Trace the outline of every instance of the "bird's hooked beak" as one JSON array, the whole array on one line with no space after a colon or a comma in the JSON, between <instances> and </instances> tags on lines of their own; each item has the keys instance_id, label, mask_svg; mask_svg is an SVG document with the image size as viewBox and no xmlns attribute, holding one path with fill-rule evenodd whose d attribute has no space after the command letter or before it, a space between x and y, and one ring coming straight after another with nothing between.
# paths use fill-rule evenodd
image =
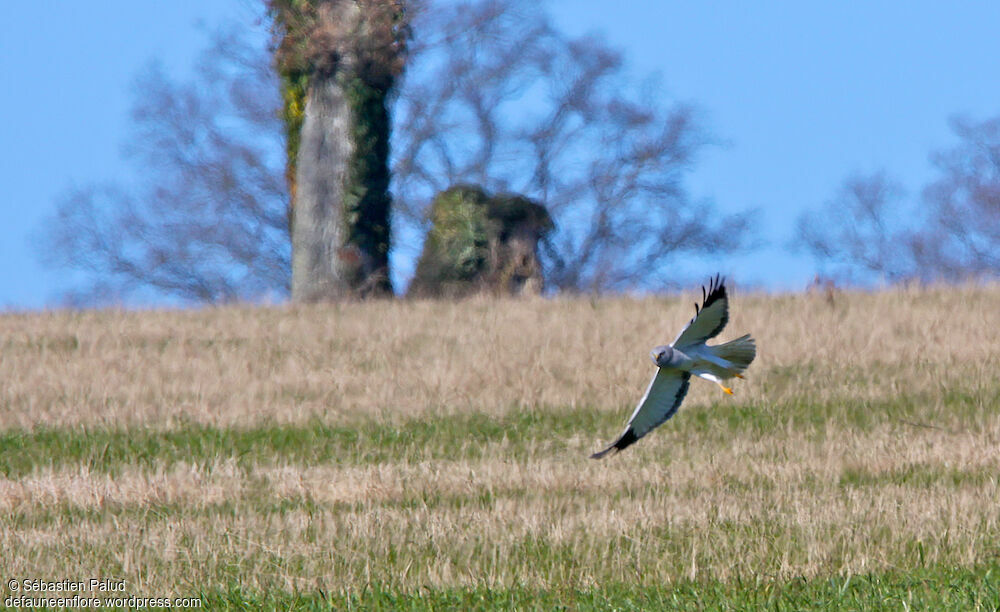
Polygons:
<instances>
[{"instance_id":1,"label":"bird's hooked beak","mask_svg":"<svg viewBox=\"0 0 1000 612\"><path fill-rule=\"evenodd\" d=\"M659 362L665 352L661 350L655 350L655 349L650 352L650 356L653 362L659 367Z\"/></svg>"}]
</instances>

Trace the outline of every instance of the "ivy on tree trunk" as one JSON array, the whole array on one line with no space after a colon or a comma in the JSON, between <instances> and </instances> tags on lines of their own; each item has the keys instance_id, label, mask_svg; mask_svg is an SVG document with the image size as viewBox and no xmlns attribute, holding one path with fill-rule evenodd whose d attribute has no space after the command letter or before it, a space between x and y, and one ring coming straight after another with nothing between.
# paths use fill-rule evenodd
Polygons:
<instances>
[{"instance_id":1,"label":"ivy on tree trunk","mask_svg":"<svg viewBox=\"0 0 1000 612\"><path fill-rule=\"evenodd\" d=\"M390 118L386 103L389 91L385 88L366 83L361 77L347 78L344 86L350 111L350 138L352 146L345 177L343 209L348 234L347 242L369 256L374 270L388 270L388 259L390 244L391 199L389 191L390 178L389 159ZM360 283L369 280L373 285L370 290L377 294L392 294L392 288L387 274L379 274L377 278L355 280Z\"/></svg>"}]
</instances>

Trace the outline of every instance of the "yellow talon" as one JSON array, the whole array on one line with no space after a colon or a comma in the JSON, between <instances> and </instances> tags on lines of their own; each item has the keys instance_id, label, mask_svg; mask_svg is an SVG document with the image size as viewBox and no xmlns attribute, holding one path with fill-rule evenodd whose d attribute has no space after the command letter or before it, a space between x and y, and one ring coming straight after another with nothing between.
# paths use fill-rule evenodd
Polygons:
<instances>
[{"instance_id":1,"label":"yellow talon","mask_svg":"<svg viewBox=\"0 0 1000 612\"><path fill-rule=\"evenodd\" d=\"M736 372L735 377L740 379L744 379L744 376L741 374Z\"/></svg>"},{"instance_id":2,"label":"yellow talon","mask_svg":"<svg viewBox=\"0 0 1000 612\"><path fill-rule=\"evenodd\" d=\"M720 386L724 392L730 395L733 395L733 392L731 388L728 388L724 386L720 385Z\"/></svg>"}]
</instances>

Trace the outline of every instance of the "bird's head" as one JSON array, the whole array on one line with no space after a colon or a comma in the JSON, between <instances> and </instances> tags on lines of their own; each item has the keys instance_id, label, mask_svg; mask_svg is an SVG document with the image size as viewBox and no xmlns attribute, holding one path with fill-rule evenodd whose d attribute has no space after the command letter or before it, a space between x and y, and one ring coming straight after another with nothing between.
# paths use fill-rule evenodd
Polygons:
<instances>
[{"instance_id":1,"label":"bird's head","mask_svg":"<svg viewBox=\"0 0 1000 612\"><path fill-rule=\"evenodd\" d=\"M668 346L658 346L650 351L650 356L655 365L662 367L667 365L671 360L673 356L673 349Z\"/></svg>"}]
</instances>

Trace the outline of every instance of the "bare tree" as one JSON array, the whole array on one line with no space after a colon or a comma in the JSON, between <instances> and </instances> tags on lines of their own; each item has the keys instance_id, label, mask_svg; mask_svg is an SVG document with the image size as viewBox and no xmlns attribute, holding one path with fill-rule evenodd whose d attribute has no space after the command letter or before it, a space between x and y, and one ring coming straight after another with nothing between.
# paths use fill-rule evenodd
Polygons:
<instances>
[{"instance_id":1,"label":"bare tree","mask_svg":"<svg viewBox=\"0 0 1000 612\"><path fill-rule=\"evenodd\" d=\"M914 245L916 257L922 268L942 278L951 279L987 274L1000 275L1000 117L976 123L963 117L952 120L952 128L961 141L955 148L932 155L932 160L942 175L924 189L923 198L929 220L919 240Z\"/></svg>"},{"instance_id":2,"label":"bare tree","mask_svg":"<svg viewBox=\"0 0 1000 612\"><path fill-rule=\"evenodd\" d=\"M836 197L820 208L801 214L797 222L797 236L791 246L809 253L822 265L827 267L823 274L845 281L855 282L861 280L859 273L892 282L912 277L914 273L911 245L915 235L901 223L902 188L884 173L880 172L870 175L855 175L844 182Z\"/></svg>"},{"instance_id":3,"label":"bare tree","mask_svg":"<svg viewBox=\"0 0 1000 612\"><path fill-rule=\"evenodd\" d=\"M884 173L848 178L836 198L823 207L803 213L799 218L793 246L811 253L819 265L832 269L823 272L854 283L874 275L889 282L913 280L957 282L972 277L1000 273L1000 117L978 123L963 119L952 120L952 128L961 141L955 148L932 154L931 158L940 173L939 177L924 188L919 202L904 203L901 187Z\"/></svg>"},{"instance_id":4,"label":"bare tree","mask_svg":"<svg viewBox=\"0 0 1000 612\"><path fill-rule=\"evenodd\" d=\"M740 248L748 231L749 214L719 216L707 202L692 202L682 181L708 140L688 105L660 103L653 86L637 87L629 81L623 58L594 35L572 40L556 31L536 3L516 0L483 0L431 7L415 17L410 69L400 93L394 174L397 209L409 223L426 223L426 207L437 192L458 184L478 184L493 192L514 192L533 198L549 208L557 229L543 245L547 283L562 290L607 290L633 286L640 281L654 283L665 276L663 264L678 252L713 252Z\"/></svg>"},{"instance_id":5,"label":"bare tree","mask_svg":"<svg viewBox=\"0 0 1000 612\"><path fill-rule=\"evenodd\" d=\"M214 35L212 44L201 56L192 82L180 83L169 80L157 65L151 65L136 83L132 132L125 151L143 180L135 186L119 183L70 189L57 203L55 215L39 230L40 252L48 262L79 271L83 285L72 298L80 302L127 299L138 294L148 299L163 295L195 302L251 300L268 295L287 295L289 262L286 188L282 179L281 138L278 85L265 50L250 44L234 31Z\"/></svg>"},{"instance_id":6,"label":"bare tree","mask_svg":"<svg viewBox=\"0 0 1000 612\"><path fill-rule=\"evenodd\" d=\"M718 215L709 203L691 200L683 180L709 139L690 106L664 103L653 84L630 81L623 58L595 36L569 39L556 30L539 7L524 0L475 0L456 4L407 3L415 38L407 41L408 76L391 87L397 97L393 121L392 177L395 246L416 259L420 240L398 240L398 236L416 237L427 229L426 211L436 193L457 184L477 183L492 193L519 193L548 207L556 227L540 249L548 287L565 290L607 290L654 284L668 277L665 264L676 253L726 251L743 245L750 215ZM308 17L289 42L292 61L279 78L268 51L230 33L216 38L191 83L174 83L152 68L137 87L130 155L144 181L134 186L121 183L70 190L44 229L41 249L53 263L82 272L89 295L123 298L144 290L196 302L254 299L263 294L288 295L291 283L289 218L309 216L297 208L290 216L289 188L297 193L307 181L316 192L341 189L343 181L321 160L348 155L347 149L313 151L315 164L297 164L302 146L334 147L321 121L304 130L306 91L341 65L344 24L332 14L288 12L286 18ZM364 221L372 231L331 240L319 249L320 259L341 258L367 272L380 271L388 249L388 219L376 214ZM349 190L347 213L384 210L361 202L371 197L388 207L389 194L379 186L389 172L376 161L387 151L387 130L366 141L360 155L358 190ZM394 17L379 21L386 28L351 60L365 63L384 52L395 60L382 63L387 81L397 78L401 69L400 31ZM386 88L373 97L375 112L394 99ZM381 2L391 17L397 4ZM288 0L290 9L313 4ZM330 97L315 95L313 105ZM303 220L302 228L319 226Z\"/></svg>"}]
</instances>

